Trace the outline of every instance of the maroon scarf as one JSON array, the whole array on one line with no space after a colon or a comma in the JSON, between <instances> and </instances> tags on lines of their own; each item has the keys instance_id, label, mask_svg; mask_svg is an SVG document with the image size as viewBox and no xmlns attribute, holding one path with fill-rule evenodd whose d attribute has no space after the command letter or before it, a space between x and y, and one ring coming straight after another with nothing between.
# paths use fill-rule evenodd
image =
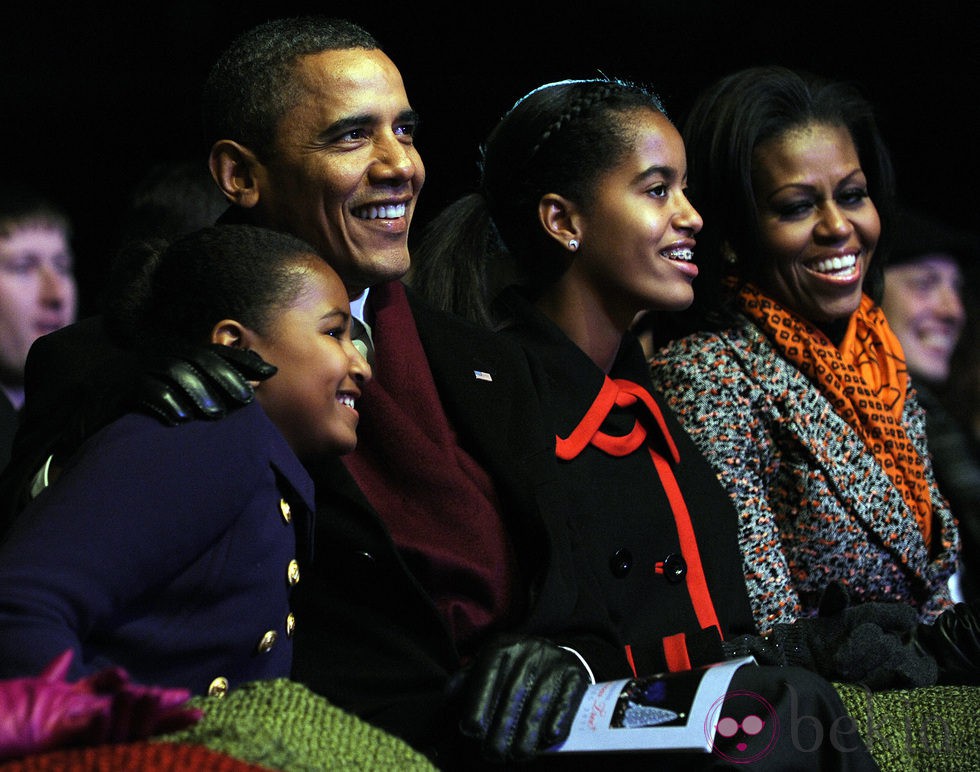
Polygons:
<instances>
[{"instance_id":1,"label":"maroon scarf","mask_svg":"<svg viewBox=\"0 0 980 772\"><path fill-rule=\"evenodd\" d=\"M443 616L462 653L480 633L508 614L517 588L517 570L513 549L504 528L498 498L488 473L461 448L443 408L414 321L404 287L397 281L371 289L367 303L374 316L370 320L375 350L374 380L367 385L358 406L360 417L358 450L345 457L346 465L391 532L393 540Z\"/></svg>"}]
</instances>

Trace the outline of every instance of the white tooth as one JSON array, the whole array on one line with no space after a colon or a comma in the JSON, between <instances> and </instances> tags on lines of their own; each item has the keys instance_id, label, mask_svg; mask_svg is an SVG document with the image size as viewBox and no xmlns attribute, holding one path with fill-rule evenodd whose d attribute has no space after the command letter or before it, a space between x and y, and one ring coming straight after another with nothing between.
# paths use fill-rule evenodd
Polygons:
<instances>
[{"instance_id":1,"label":"white tooth","mask_svg":"<svg viewBox=\"0 0 980 772\"><path fill-rule=\"evenodd\" d=\"M400 204L396 205L374 205L366 206L353 210L356 217L360 219L392 219L404 216L407 208L406 204Z\"/></svg>"},{"instance_id":2,"label":"white tooth","mask_svg":"<svg viewBox=\"0 0 980 772\"><path fill-rule=\"evenodd\" d=\"M842 267L842 260L838 257L832 258L832 264L833 270L840 270Z\"/></svg>"}]
</instances>

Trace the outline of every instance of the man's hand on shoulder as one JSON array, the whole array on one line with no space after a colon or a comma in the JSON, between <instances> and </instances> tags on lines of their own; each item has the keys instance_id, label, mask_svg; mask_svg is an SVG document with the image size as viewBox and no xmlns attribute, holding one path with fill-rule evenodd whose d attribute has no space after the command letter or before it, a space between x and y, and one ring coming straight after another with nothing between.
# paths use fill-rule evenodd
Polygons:
<instances>
[{"instance_id":1,"label":"man's hand on shoulder","mask_svg":"<svg viewBox=\"0 0 980 772\"><path fill-rule=\"evenodd\" d=\"M254 386L276 373L276 367L266 362L256 352L215 344L195 346L184 346L165 351L144 354L134 396L136 407L155 416L169 426L199 419L220 419L232 410L251 403L254 398Z\"/></svg>"}]
</instances>

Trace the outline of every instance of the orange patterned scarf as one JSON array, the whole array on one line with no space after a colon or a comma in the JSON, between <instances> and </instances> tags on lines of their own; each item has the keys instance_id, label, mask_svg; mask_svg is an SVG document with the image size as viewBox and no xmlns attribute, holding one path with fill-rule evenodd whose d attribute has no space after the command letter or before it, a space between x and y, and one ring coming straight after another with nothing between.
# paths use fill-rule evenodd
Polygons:
<instances>
[{"instance_id":1,"label":"orange patterned scarf","mask_svg":"<svg viewBox=\"0 0 980 772\"><path fill-rule=\"evenodd\" d=\"M740 309L761 328L781 353L812 381L840 415L859 435L898 489L910 510L915 513L927 547L931 544L932 506L923 461L907 435L903 420L904 399L908 375L901 345L887 323L883 313L866 294L851 318L840 346L836 347L822 331L765 295L750 283L739 292Z\"/></svg>"}]
</instances>

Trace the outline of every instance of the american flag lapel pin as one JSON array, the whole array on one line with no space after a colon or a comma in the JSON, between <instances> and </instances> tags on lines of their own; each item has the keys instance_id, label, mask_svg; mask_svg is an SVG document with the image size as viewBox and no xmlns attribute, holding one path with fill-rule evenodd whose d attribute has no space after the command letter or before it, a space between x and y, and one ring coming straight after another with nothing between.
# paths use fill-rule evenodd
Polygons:
<instances>
[{"instance_id":1,"label":"american flag lapel pin","mask_svg":"<svg viewBox=\"0 0 980 772\"><path fill-rule=\"evenodd\" d=\"M493 380L491 374L480 370L475 370L473 371L475 379L490 382Z\"/></svg>"}]
</instances>

